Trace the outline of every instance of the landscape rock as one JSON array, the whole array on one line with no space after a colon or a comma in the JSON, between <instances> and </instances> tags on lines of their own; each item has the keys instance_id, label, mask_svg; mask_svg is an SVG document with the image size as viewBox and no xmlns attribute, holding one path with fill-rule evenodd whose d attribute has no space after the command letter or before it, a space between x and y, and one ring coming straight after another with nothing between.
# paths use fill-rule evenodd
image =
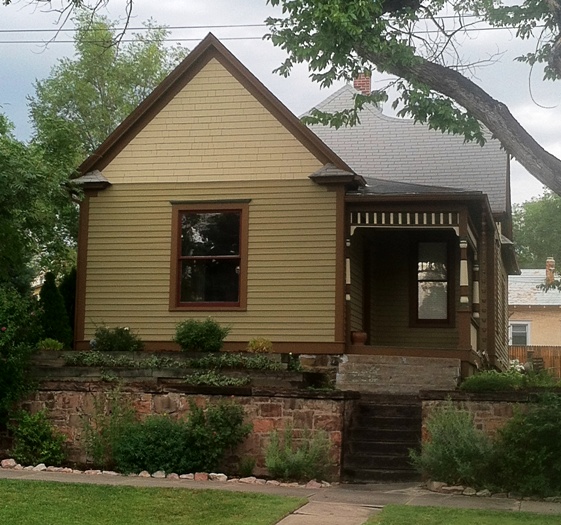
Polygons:
<instances>
[{"instance_id":1,"label":"landscape rock","mask_svg":"<svg viewBox=\"0 0 561 525\"><path fill-rule=\"evenodd\" d=\"M251 484L255 483L257 477L251 476L249 477L240 478L238 481L241 483Z\"/></svg>"},{"instance_id":2,"label":"landscape rock","mask_svg":"<svg viewBox=\"0 0 561 525\"><path fill-rule=\"evenodd\" d=\"M225 474L221 473L210 473L209 476L209 480L214 481L225 482L229 479L228 478Z\"/></svg>"},{"instance_id":3,"label":"landscape rock","mask_svg":"<svg viewBox=\"0 0 561 525\"><path fill-rule=\"evenodd\" d=\"M426 485L427 489L433 492L440 492L440 491L445 485L446 484L442 482L429 480Z\"/></svg>"},{"instance_id":4,"label":"landscape rock","mask_svg":"<svg viewBox=\"0 0 561 525\"><path fill-rule=\"evenodd\" d=\"M487 489L483 489L483 490L477 492L476 495L476 496L481 497L489 497L491 496L491 492Z\"/></svg>"},{"instance_id":5,"label":"landscape rock","mask_svg":"<svg viewBox=\"0 0 561 525\"><path fill-rule=\"evenodd\" d=\"M493 492L492 497L497 498L505 499L508 498L508 494L506 493L494 493Z\"/></svg>"},{"instance_id":6,"label":"landscape rock","mask_svg":"<svg viewBox=\"0 0 561 525\"><path fill-rule=\"evenodd\" d=\"M464 491L466 487L462 486L450 486L444 485L446 486L441 487L440 492L446 494L462 494Z\"/></svg>"},{"instance_id":7,"label":"landscape rock","mask_svg":"<svg viewBox=\"0 0 561 525\"><path fill-rule=\"evenodd\" d=\"M59 471L62 473L73 473L73 469L69 467L64 467Z\"/></svg>"},{"instance_id":8,"label":"landscape rock","mask_svg":"<svg viewBox=\"0 0 561 525\"><path fill-rule=\"evenodd\" d=\"M144 470L145 471L141 471L138 476L143 478L147 478L151 477L150 473Z\"/></svg>"},{"instance_id":9,"label":"landscape rock","mask_svg":"<svg viewBox=\"0 0 561 525\"><path fill-rule=\"evenodd\" d=\"M75 474L83 474L83 471L79 469L72 469L72 473Z\"/></svg>"},{"instance_id":10,"label":"landscape rock","mask_svg":"<svg viewBox=\"0 0 561 525\"><path fill-rule=\"evenodd\" d=\"M30 471L34 469L34 466L32 465L28 465L30 466L23 467L23 470Z\"/></svg>"},{"instance_id":11,"label":"landscape rock","mask_svg":"<svg viewBox=\"0 0 561 525\"><path fill-rule=\"evenodd\" d=\"M22 465L18 464L14 467L12 468L15 470L24 470L24 467Z\"/></svg>"},{"instance_id":12,"label":"landscape rock","mask_svg":"<svg viewBox=\"0 0 561 525\"><path fill-rule=\"evenodd\" d=\"M114 471L111 471L106 470L102 471L102 474L112 476L119 476L120 474Z\"/></svg>"},{"instance_id":13,"label":"landscape rock","mask_svg":"<svg viewBox=\"0 0 561 525\"><path fill-rule=\"evenodd\" d=\"M180 479L189 480L194 480L194 474L190 473L186 474L179 475Z\"/></svg>"},{"instance_id":14,"label":"landscape rock","mask_svg":"<svg viewBox=\"0 0 561 525\"><path fill-rule=\"evenodd\" d=\"M16 467L17 463L14 459L10 458L9 459L5 459L0 462L0 464L1 468L8 469L12 469Z\"/></svg>"},{"instance_id":15,"label":"landscape rock","mask_svg":"<svg viewBox=\"0 0 561 525\"><path fill-rule=\"evenodd\" d=\"M322 488L328 488L332 486L332 484L326 481L322 481L321 484Z\"/></svg>"},{"instance_id":16,"label":"landscape rock","mask_svg":"<svg viewBox=\"0 0 561 525\"><path fill-rule=\"evenodd\" d=\"M165 472L160 470L153 473L152 476L154 478L159 478L159 479L167 477Z\"/></svg>"},{"instance_id":17,"label":"landscape rock","mask_svg":"<svg viewBox=\"0 0 561 525\"><path fill-rule=\"evenodd\" d=\"M256 478L255 480L255 484L261 485L265 485L267 480L260 478Z\"/></svg>"},{"instance_id":18,"label":"landscape rock","mask_svg":"<svg viewBox=\"0 0 561 525\"><path fill-rule=\"evenodd\" d=\"M463 491L463 495L470 496L472 496L476 495L477 491L473 488L472 487L468 487Z\"/></svg>"},{"instance_id":19,"label":"landscape rock","mask_svg":"<svg viewBox=\"0 0 561 525\"><path fill-rule=\"evenodd\" d=\"M172 480L179 480L180 478L178 474L176 473L169 473L171 474L167 474L166 478Z\"/></svg>"},{"instance_id":20,"label":"landscape rock","mask_svg":"<svg viewBox=\"0 0 561 525\"><path fill-rule=\"evenodd\" d=\"M265 483L268 485L276 486L280 486L282 484L278 481L276 480L269 480Z\"/></svg>"},{"instance_id":21,"label":"landscape rock","mask_svg":"<svg viewBox=\"0 0 561 525\"><path fill-rule=\"evenodd\" d=\"M194 480L197 481L208 481L208 473L206 473L198 472L194 474Z\"/></svg>"},{"instance_id":22,"label":"landscape rock","mask_svg":"<svg viewBox=\"0 0 561 525\"><path fill-rule=\"evenodd\" d=\"M97 475L101 474L101 470L95 469L91 469L84 471L84 474L87 475Z\"/></svg>"},{"instance_id":23,"label":"landscape rock","mask_svg":"<svg viewBox=\"0 0 561 525\"><path fill-rule=\"evenodd\" d=\"M309 489L318 489L322 488L322 484L314 480L310 480L306 485L306 488Z\"/></svg>"}]
</instances>

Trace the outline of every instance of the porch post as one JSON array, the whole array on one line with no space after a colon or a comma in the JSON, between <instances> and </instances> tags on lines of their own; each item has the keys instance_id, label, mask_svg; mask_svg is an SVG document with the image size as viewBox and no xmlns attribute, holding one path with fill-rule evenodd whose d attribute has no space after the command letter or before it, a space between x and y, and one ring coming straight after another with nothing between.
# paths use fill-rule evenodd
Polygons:
<instances>
[{"instance_id":1,"label":"porch post","mask_svg":"<svg viewBox=\"0 0 561 525\"><path fill-rule=\"evenodd\" d=\"M468 223L467 210L463 210L461 214L459 231L460 235L460 297L457 306L457 311L459 342L460 349L465 349L469 350L472 348L471 341L471 313L470 280L468 258Z\"/></svg>"}]
</instances>

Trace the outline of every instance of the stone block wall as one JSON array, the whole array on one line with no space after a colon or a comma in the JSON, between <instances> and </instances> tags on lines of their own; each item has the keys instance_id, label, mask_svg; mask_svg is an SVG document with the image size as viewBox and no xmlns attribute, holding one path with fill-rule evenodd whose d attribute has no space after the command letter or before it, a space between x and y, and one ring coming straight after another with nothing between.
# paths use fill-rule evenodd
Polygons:
<instances>
[{"instance_id":1,"label":"stone block wall","mask_svg":"<svg viewBox=\"0 0 561 525\"><path fill-rule=\"evenodd\" d=\"M266 475L265 460L265 451L272 431L282 431L288 426L292 427L296 442L321 430L326 432L332 445L331 454L334 464L333 479L338 478L340 474L343 428L354 403L353 396L334 391L333 395L301 392L267 392L254 389L246 395L233 395L199 394L176 391L154 391L129 384L120 387L120 394L130 400L140 418L155 414L166 414L178 418L188 416L191 401L202 407L221 402L228 402L242 405L246 415L246 420L252 424L253 430L243 444L238 447L230 461L252 456L256 461L255 475ZM85 419L93 417L96 405L102 403L112 392L112 385L101 382L44 382L39 389L31 398L24 402L24 406L33 412L46 409L53 424L67 436L70 461L80 464L86 463L82 434Z\"/></svg>"},{"instance_id":2,"label":"stone block wall","mask_svg":"<svg viewBox=\"0 0 561 525\"><path fill-rule=\"evenodd\" d=\"M437 407L450 403L459 409L467 410L473 417L475 426L491 437L513 417L516 411L525 410L532 401L532 394L524 393L477 394L457 392L425 392L421 393L422 401L422 430L423 442L429 438L426 428L426 421Z\"/></svg>"}]
</instances>

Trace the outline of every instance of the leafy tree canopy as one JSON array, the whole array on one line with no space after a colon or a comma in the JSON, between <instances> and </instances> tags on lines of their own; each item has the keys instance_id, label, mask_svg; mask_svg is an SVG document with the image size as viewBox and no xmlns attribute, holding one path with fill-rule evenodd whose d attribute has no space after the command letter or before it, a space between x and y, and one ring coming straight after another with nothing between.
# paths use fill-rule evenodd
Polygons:
<instances>
[{"instance_id":1,"label":"leafy tree canopy","mask_svg":"<svg viewBox=\"0 0 561 525\"><path fill-rule=\"evenodd\" d=\"M561 265L561 197L547 191L541 198L528 201L514 207L513 214L514 237L516 241L516 248L520 266L524 268L544 268L547 257L554 257L558 267L558 272Z\"/></svg>"},{"instance_id":2,"label":"leafy tree canopy","mask_svg":"<svg viewBox=\"0 0 561 525\"><path fill-rule=\"evenodd\" d=\"M268 18L271 42L287 51L288 57L278 69L279 74L289 75L294 64L304 62L309 63L312 79L327 87L337 79L352 79L357 73L374 70L395 76L394 86L398 91L393 107L400 107L400 115L407 115L436 129L464 135L466 139L483 144L485 139L480 123L484 124L511 154L532 174L556 193L561 194L561 161L544 150L517 122L504 104L492 98L468 77L472 69L463 60L462 46L470 39L467 30L477 21L496 27L513 27L519 39L537 38L536 50L517 59L533 66L544 65L544 80L561 79L561 0L525 0L512 5L493 0L267 0L271 5L282 7L283 16ZM317 113L311 117L338 125L356 120L356 111L338 113L332 117ZM356 110L365 103L387 99L384 91L373 93L370 97L356 96Z\"/></svg>"},{"instance_id":3,"label":"leafy tree canopy","mask_svg":"<svg viewBox=\"0 0 561 525\"><path fill-rule=\"evenodd\" d=\"M52 70L48 78L35 83L36 94L29 101L31 117L35 128L35 140L43 144L54 155L63 155L72 168L87 155L93 152L111 133L185 56L186 50L180 47L165 47L164 43L169 32L161 27L157 28L152 21L145 23L147 31L142 34L136 34L131 43L120 42L116 23L102 16L79 10L75 18L77 29L74 37L75 45L75 58L62 58Z\"/></svg>"}]
</instances>

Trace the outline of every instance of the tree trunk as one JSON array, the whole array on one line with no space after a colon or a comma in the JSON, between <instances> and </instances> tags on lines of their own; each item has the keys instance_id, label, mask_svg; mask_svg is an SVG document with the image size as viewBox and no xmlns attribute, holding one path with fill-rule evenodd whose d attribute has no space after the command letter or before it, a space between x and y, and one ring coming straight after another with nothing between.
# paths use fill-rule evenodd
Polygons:
<instances>
[{"instance_id":1,"label":"tree trunk","mask_svg":"<svg viewBox=\"0 0 561 525\"><path fill-rule=\"evenodd\" d=\"M561 160L548 152L525 130L509 111L506 105L494 99L473 82L456 71L421 58L412 65L393 64L382 56L366 50L357 49L358 53L372 62L382 70L405 79L426 85L431 89L452 99L465 109L486 126L493 136L499 140L506 151L519 161L533 176L557 194L561 196Z\"/></svg>"}]
</instances>

